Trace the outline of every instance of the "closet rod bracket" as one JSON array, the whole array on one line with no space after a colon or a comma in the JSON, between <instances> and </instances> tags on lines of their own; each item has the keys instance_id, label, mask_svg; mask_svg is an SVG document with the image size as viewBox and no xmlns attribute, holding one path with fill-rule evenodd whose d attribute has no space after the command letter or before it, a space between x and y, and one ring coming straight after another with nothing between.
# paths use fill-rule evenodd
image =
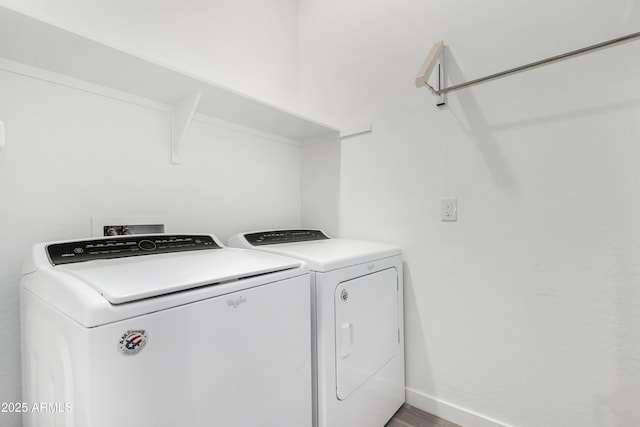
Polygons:
<instances>
[{"instance_id":1,"label":"closet rod bracket","mask_svg":"<svg viewBox=\"0 0 640 427\"><path fill-rule=\"evenodd\" d=\"M436 106L442 106L446 104L445 100L444 85L444 45L443 41L439 41L433 45L433 46L427 57L420 68L415 80L415 84L417 88L426 87L436 96ZM433 85L429 83L430 79L435 73Z\"/></svg>"},{"instance_id":2,"label":"closet rod bracket","mask_svg":"<svg viewBox=\"0 0 640 427\"><path fill-rule=\"evenodd\" d=\"M503 71L462 83L447 87L444 87L444 47L443 40L435 43L424 62L420 68L416 77L415 82L417 88L428 87L437 98L436 105L444 105L444 97L447 93L504 77L510 75L575 57L623 43L640 39L640 32L630 34L606 41L547 58ZM430 84L429 81L437 66L438 71L437 78L435 85Z\"/></svg>"}]
</instances>

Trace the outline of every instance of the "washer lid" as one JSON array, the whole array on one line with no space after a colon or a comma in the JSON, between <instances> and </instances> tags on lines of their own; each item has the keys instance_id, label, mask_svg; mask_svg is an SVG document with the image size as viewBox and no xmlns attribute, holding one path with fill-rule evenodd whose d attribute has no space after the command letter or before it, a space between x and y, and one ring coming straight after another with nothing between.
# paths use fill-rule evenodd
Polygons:
<instances>
[{"instance_id":1,"label":"washer lid","mask_svg":"<svg viewBox=\"0 0 640 427\"><path fill-rule=\"evenodd\" d=\"M112 304L121 304L199 287L226 283L269 273L298 268L301 263L296 260L253 251L230 248L223 248L214 250L154 255L150 256L100 260L62 265L53 267L55 271L67 273L77 278L98 292Z\"/></svg>"}]
</instances>

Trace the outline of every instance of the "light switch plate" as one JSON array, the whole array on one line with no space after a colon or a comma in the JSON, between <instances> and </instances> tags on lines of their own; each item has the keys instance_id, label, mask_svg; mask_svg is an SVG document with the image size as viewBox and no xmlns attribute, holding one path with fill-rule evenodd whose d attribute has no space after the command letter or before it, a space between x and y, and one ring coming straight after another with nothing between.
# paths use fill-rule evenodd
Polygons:
<instances>
[{"instance_id":1,"label":"light switch plate","mask_svg":"<svg viewBox=\"0 0 640 427\"><path fill-rule=\"evenodd\" d=\"M457 221L457 198L442 198L441 201L441 221Z\"/></svg>"}]
</instances>

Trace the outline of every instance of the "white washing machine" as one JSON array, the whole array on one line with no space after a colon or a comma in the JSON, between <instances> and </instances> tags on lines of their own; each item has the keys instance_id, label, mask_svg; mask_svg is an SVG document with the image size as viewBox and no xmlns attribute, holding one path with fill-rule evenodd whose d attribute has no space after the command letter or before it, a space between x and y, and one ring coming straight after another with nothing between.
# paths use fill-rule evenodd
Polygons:
<instances>
[{"instance_id":1,"label":"white washing machine","mask_svg":"<svg viewBox=\"0 0 640 427\"><path fill-rule=\"evenodd\" d=\"M238 234L229 240L229 246L242 247L296 258L305 261L311 271L312 303L312 326L314 362L314 427L382 427L405 401L403 307L403 273L401 252L398 247L386 244L362 241L330 238L320 230L281 230Z\"/></svg>"},{"instance_id":2,"label":"white washing machine","mask_svg":"<svg viewBox=\"0 0 640 427\"><path fill-rule=\"evenodd\" d=\"M21 284L21 310L24 426L107 427L126 425L147 427L180 426L198 427L227 426L243 427L254 426L290 427L311 426L312 418L309 273L306 266L298 260L272 254L225 247L212 235L140 235L72 241L35 245L26 261Z\"/></svg>"}]
</instances>

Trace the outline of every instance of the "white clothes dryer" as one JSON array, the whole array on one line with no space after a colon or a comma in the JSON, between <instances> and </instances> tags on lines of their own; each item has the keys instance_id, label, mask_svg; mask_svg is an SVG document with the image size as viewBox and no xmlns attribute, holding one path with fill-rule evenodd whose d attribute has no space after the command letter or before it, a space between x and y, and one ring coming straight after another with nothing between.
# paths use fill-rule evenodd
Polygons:
<instances>
[{"instance_id":1,"label":"white clothes dryer","mask_svg":"<svg viewBox=\"0 0 640 427\"><path fill-rule=\"evenodd\" d=\"M403 266L400 248L392 245L364 241L330 238L321 230L284 230L244 233L232 237L228 242L229 246L248 248L297 258L306 262L311 272L314 399L314 427L383 427L405 401L403 307Z\"/></svg>"},{"instance_id":2,"label":"white clothes dryer","mask_svg":"<svg viewBox=\"0 0 640 427\"><path fill-rule=\"evenodd\" d=\"M214 426L249 426L296 427L312 425L310 306L309 278L307 267L298 260L272 254L225 247L212 235L139 235L37 244L26 259L21 285L21 307L24 426L108 427L130 425L146 427L173 426L207 427Z\"/></svg>"}]
</instances>

